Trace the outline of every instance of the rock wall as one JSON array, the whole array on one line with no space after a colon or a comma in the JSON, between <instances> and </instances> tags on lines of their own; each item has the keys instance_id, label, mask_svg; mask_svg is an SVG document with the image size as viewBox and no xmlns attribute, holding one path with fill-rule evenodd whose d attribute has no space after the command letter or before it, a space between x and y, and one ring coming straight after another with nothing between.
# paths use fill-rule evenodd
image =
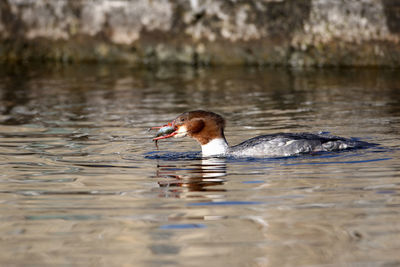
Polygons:
<instances>
[{"instance_id":1,"label":"rock wall","mask_svg":"<svg viewBox=\"0 0 400 267\"><path fill-rule=\"evenodd\" d=\"M37 60L70 62L71 61L120 61L135 64L181 63L190 64L244 64L310 66L400 66L400 0L259 0L255 1L237 0L59 0L0 0L0 61L20 61Z\"/></svg>"}]
</instances>

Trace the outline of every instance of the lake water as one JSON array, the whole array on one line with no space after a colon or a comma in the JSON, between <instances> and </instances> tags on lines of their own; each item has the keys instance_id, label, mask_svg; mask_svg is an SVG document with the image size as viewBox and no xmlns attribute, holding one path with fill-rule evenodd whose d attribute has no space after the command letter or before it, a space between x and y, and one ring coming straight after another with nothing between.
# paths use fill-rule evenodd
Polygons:
<instances>
[{"instance_id":1,"label":"lake water","mask_svg":"<svg viewBox=\"0 0 400 267\"><path fill-rule=\"evenodd\" d=\"M357 69L299 70L259 68L216 68L202 69L175 67L140 69L111 65L83 65L61 66L32 65L28 67L0 67L0 216L0 266L322 266L400 266L400 248L400 72L396 70ZM198 152L201 148L190 138L161 140L157 151L147 129L170 121L182 112L200 108L223 114L227 121L226 135L231 146L256 135L280 132L326 132L380 144L367 149L275 159L200 159Z\"/></svg>"}]
</instances>

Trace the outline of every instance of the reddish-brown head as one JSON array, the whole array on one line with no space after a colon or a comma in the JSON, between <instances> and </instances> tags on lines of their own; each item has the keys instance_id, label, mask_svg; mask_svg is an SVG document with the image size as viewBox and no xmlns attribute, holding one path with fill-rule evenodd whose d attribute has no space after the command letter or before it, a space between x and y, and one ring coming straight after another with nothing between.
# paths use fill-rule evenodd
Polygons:
<instances>
[{"instance_id":1,"label":"reddish-brown head","mask_svg":"<svg viewBox=\"0 0 400 267\"><path fill-rule=\"evenodd\" d=\"M187 135L191 137L196 139L201 145L205 145L210 141L216 138L221 138L225 139L224 134L225 120L219 115L215 113L201 110L192 111L186 112L177 117L172 123L177 128L177 132L176 137L182 137Z\"/></svg>"}]
</instances>

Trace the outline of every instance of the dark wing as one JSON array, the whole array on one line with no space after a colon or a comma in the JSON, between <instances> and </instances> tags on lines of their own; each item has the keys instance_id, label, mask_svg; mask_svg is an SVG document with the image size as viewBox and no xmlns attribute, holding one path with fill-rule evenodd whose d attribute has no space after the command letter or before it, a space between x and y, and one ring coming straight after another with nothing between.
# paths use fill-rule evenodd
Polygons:
<instances>
[{"instance_id":1,"label":"dark wing","mask_svg":"<svg viewBox=\"0 0 400 267\"><path fill-rule=\"evenodd\" d=\"M370 143L355 140L341 137L325 134L301 133L276 133L278 134L264 135L255 137L245 141L239 144L234 146L233 148L237 148L251 146L255 146L261 143L275 140L280 142L282 146L286 143L298 140L307 142L315 144L320 144L323 148L323 149L328 151L333 150L348 148L359 148L368 146L372 145Z\"/></svg>"}]
</instances>

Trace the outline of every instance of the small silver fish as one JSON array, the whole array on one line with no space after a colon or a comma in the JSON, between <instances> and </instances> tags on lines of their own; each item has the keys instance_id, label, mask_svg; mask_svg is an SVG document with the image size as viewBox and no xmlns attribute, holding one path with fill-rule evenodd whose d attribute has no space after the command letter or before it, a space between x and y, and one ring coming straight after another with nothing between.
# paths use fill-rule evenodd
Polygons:
<instances>
[{"instance_id":1,"label":"small silver fish","mask_svg":"<svg viewBox=\"0 0 400 267\"><path fill-rule=\"evenodd\" d=\"M156 148L158 149L158 140L160 139L164 139L161 137L171 134L175 131L175 128L170 125L164 125L166 126L159 127L155 127L148 129L150 130L159 129L154 138L153 139L153 140L155 143ZM167 136L166 138L168 138Z\"/></svg>"},{"instance_id":2,"label":"small silver fish","mask_svg":"<svg viewBox=\"0 0 400 267\"><path fill-rule=\"evenodd\" d=\"M164 126L160 128L156 134L155 138L156 137L162 136L170 134L175 131L175 128L171 126Z\"/></svg>"}]
</instances>

